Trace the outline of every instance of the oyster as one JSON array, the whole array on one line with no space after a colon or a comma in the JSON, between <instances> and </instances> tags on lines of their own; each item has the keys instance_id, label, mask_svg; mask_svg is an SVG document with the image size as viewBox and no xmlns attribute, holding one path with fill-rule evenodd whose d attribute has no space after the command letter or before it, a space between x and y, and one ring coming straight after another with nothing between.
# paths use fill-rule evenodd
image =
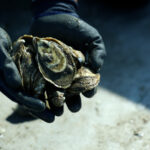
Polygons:
<instances>
[{"instance_id":1,"label":"oyster","mask_svg":"<svg viewBox=\"0 0 150 150\"><path fill-rule=\"evenodd\" d=\"M92 73L88 68L84 67L85 59L84 55L80 51L76 50L60 41L54 38L50 37L43 38L35 37L28 35L24 35L17 40L13 45L13 49L10 53L13 59L17 66L21 76L22 82L22 86L23 90L32 96L42 99L44 101L48 102L49 108L51 103L58 107L62 106L65 100L65 97L76 94L81 94L79 93L85 92L92 89L97 86L100 80L100 75Z\"/></svg>"}]
</instances>

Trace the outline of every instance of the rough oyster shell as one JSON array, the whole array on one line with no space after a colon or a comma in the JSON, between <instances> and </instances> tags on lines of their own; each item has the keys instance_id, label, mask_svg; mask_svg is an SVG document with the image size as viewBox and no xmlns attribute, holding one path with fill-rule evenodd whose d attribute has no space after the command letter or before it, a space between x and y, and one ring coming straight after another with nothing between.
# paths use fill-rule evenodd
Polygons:
<instances>
[{"instance_id":1,"label":"rough oyster shell","mask_svg":"<svg viewBox=\"0 0 150 150\"><path fill-rule=\"evenodd\" d=\"M32 96L43 99L44 101L49 102L49 104L53 103L55 106L60 107L62 106L65 100L65 97L76 94L81 94L79 93L85 92L92 89L97 86L100 80L100 75L92 73L88 68L84 67L85 58L83 54L79 51L75 50L71 47L56 39L51 37L42 38L36 37L29 35L24 35L17 40L13 45L13 49L10 53L19 70L22 80L22 84L24 91L25 91Z\"/></svg>"}]
</instances>

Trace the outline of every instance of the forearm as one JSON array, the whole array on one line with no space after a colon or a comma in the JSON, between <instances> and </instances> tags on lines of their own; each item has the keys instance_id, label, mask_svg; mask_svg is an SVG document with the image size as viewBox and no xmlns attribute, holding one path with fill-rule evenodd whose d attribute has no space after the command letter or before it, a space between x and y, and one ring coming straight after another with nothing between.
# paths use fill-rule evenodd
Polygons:
<instances>
[{"instance_id":1,"label":"forearm","mask_svg":"<svg viewBox=\"0 0 150 150\"><path fill-rule=\"evenodd\" d=\"M32 3L32 8L33 16L36 18L44 16L58 14L63 12L63 13L67 14L71 14L76 17L79 17L76 15L77 7L78 7L77 4L77 0L34 0Z\"/></svg>"}]
</instances>

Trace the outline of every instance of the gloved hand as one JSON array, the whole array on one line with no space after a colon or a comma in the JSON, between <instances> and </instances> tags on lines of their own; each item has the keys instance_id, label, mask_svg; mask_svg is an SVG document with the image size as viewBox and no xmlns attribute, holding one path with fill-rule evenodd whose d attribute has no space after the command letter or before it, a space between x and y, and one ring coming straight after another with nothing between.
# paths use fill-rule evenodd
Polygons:
<instances>
[{"instance_id":1,"label":"gloved hand","mask_svg":"<svg viewBox=\"0 0 150 150\"><path fill-rule=\"evenodd\" d=\"M77 7L77 3L73 0L34 0L32 9L33 7L34 19L31 28L30 33L33 35L43 37L50 36L56 38L73 47L74 49L81 50L86 57L86 62L88 67L95 72L99 72L100 69L103 64L104 58L106 54L105 47L102 38L96 29L85 22L81 19L79 17L77 13L76 14ZM81 107L81 99L79 95L78 95L66 100L66 103L69 109L73 112L74 112L78 111ZM96 88L92 90L84 93L82 94L87 97L92 97L96 92ZM59 108L60 112L62 112L64 108ZM56 110L57 113L57 107L55 110Z\"/></svg>"},{"instance_id":2,"label":"gloved hand","mask_svg":"<svg viewBox=\"0 0 150 150\"><path fill-rule=\"evenodd\" d=\"M54 120L54 116L52 112L46 109L45 103L38 99L36 99L27 95L24 94L21 90L21 78L18 71L16 66L12 60L8 52L11 48L11 42L10 38L6 32L1 28L0 29L0 91L4 93L7 97L13 101L18 103L18 104L22 105L29 110L29 112L33 114L35 116L42 119L43 120L48 122L52 122ZM48 117L47 118L47 113L50 116Z\"/></svg>"}]
</instances>

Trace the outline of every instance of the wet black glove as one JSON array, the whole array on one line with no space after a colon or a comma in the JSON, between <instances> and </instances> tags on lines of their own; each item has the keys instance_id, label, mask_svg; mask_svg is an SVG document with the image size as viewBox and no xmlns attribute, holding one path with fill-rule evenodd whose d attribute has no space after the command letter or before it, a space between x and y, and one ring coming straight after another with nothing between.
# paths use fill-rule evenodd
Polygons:
<instances>
[{"instance_id":1,"label":"wet black glove","mask_svg":"<svg viewBox=\"0 0 150 150\"><path fill-rule=\"evenodd\" d=\"M45 103L38 99L33 98L26 95L21 92L21 79L18 71L16 66L12 60L8 52L11 48L11 42L10 38L6 32L1 28L0 29L0 91L4 93L7 97L13 101L18 103L18 104L22 105L30 111L34 115L48 122L50 122L54 120L54 115L52 114L50 114L49 110L45 109ZM48 112L49 116L49 118L45 118L45 116Z\"/></svg>"},{"instance_id":2,"label":"wet black glove","mask_svg":"<svg viewBox=\"0 0 150 150\"><path fill-rule=\"evenodd\" d=\"M44 37L49 36L56 38L71 46L75 49L80 50L83 52L86 57L86 62L88 67L95 72L99 72L100 69L103 64L104 58L106 54L105 47L102 38L96 29L91 26L85 22L81 19L79 17L76 12L77 7L77 3L73 0L37 0L32 4L33 8L34 18L30 33L36 36ZM66 100L67 105L70 110L74 112L78 111L81 107L81 99L79 95L73 97L68 100ZM92 90L84 93L82 94L87 97L92 97L96 92L96 88Z\"/></svg>"}]
</instances>

